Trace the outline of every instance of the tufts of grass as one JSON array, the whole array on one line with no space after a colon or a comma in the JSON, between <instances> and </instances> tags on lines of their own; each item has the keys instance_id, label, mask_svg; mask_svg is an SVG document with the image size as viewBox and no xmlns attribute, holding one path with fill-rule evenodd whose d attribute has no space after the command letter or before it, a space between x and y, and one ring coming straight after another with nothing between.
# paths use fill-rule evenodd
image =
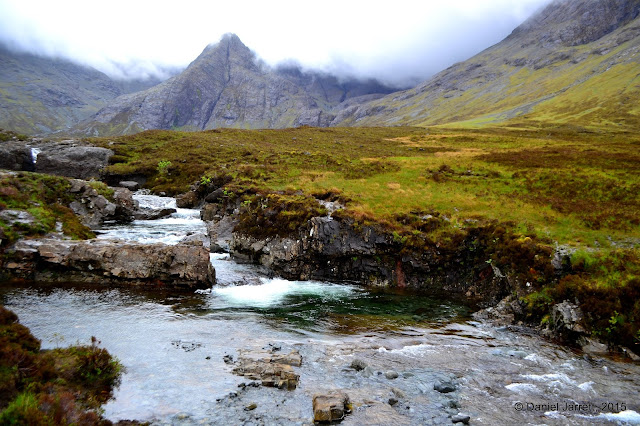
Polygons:
<instances>
[{"instance_id":1,"label":"tufts of grass","mask_svg":"<svg viewBox=\"0 0 640 426\"><path fill-rule=\"evenodd\" d=\"M640 251L631 249L622 249L609 252L594 252L578 251L572 255L573 272L554 285L549 285L525 298L530 314L534 319L541 320L549 311L553 304L566 300L577 302L585 315L585 321L594 336L601 338L615 345L621 345L631 348L637 348L640 342Z\"/></svg>"},{"instance_id":2,"label":"tufts of grass","mask_svg":"<svg viewBox=\"0 0 640 426\"><path fill-rule=\"evenodd\" d=\"M285 237L297 231L312 217L323 216L327 214L326 209L318 204L314 198L302 195L270 193L265 195L257 194L245 199L243 203L239 218L239 223L235 230L260 238L264 238L276 235Z\"/></svg>"},{"instance_id":3,"label":"tufts of grass","mask_svg":"<svg viewBox=\"0 0 640 426\"><path fill-rule=\"evenodd\" d=\"M40 342L32 336L29 330L19 323L16 315L0 305L0 424L14 425L31 424L109 424L97 414L96 410L111 397L113 388L118 385L124 367L104 349L99 347L94 337L90 345L51 350L46 352L40 351Z\"/></svg>"}]
</instances>

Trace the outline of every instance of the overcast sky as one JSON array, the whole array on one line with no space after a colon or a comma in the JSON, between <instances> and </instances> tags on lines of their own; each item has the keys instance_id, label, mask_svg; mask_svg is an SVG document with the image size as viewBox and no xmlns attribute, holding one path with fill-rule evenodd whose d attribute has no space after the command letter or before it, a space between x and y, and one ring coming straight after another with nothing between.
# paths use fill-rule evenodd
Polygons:
<instances>
[{"instance_id":1,"label":"overcast sky","mask_svg":"<svg viewBox=\"0 0 640 426\"><path fill-rule=\"evenodd\" d=\"M372 77L397 85L417 82L500 41L529 16L552 0L394 0L381 2L352 0L296 1L269 1L121 0L99 1L81 0L0 0L0 39L11 46L41 54L61 56L90 65L114 77L137 77L157 74L161 68L187 66L208 44L217 42L224 33L233 32L262 59L272 65L285 60L294 60L307 67L364 77Z\"/></svg>"}]
</instances>

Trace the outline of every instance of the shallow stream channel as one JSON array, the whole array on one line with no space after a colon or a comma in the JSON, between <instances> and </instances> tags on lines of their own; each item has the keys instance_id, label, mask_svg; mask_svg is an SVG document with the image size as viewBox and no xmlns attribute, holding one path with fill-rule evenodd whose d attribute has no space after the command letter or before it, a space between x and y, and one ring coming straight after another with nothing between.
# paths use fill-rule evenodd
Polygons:
<instances>
[{"instance_id":1,"label":"shallow stream channel","mask_svg":"<svg viewBox=\"0 0 640 426\"><path fill-rule=\"evenodd\" d=\"M218 282L211 290L183 293L94 286L49 285L0 287L0 298L42 342L43 349L89 342L92 335L125 365L126 371L113 399L104 407L106 417L113 421L132 419L163 425L221 424L285 425L313 424L312 395L338 388L350 396L353 411L342 420L344 425L446 425L458 421L481 425L640 424L640 368L638 364L588 356L557 345L523 329L500 328L472 320L470 310L463 305L412 294L390 294L338 283L283 280L253 266L235 263L227 254L210 254ZM302 366L292 368L300 377L295 390L266 387L232 373L233 362L243 350L287 354L295 349L302 355ZM206 231L197 210L178 209L170 218L105 228L99 237L174 244L187 235ZM174 199L137 194L140 205L154 208L175 207Z\"/></svg>"}]
</instances>

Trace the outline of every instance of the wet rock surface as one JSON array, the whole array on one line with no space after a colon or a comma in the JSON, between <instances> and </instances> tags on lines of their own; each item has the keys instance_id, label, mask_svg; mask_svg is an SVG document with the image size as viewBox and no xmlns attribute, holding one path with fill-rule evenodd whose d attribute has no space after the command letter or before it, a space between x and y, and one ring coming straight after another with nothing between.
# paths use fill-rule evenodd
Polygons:
<instances>
[{"instance_id":1,"label":"wet rock surface","mask_svg":"<svg viewBox=\"0 0 640 426\"><path fill-rule=\"evenodd\" d=\"M455 256L457 268L447 266L437 254L427 251L407 252L401 250L401 245L395 241L393 235L382 233L373 226L357 226L350 220L342 220L329 217L314 217L296 233L289 237L274 236L267 238L258 238L234 230L230 246L231 255L239 261L264 265L288 279L307 279L355 282L367 285L386 288L390 287L419 289L434 295L456 295L474 300L483 305L493 305L507 295L512 284L508 277L485 263L479 264L465 257L472 255L471 251L465 252L464 245Z\"/></svg>"},{"instance_id":2,"label":"wet rock surface","mask_svg":"<svg viewBox=\"0 0 640 426\"><path fill-rule=\"evenodd\" d=\"M80 219L83 224L91 228L95 228L107 221L111 221L123 223L133 222L138 205L133 199L131 191L125 188L113 188L113 201L109 201L104 195L99 194L97 190L87 181L76 179L70 179L71 185L70 192L76 195L76 200L70 203L69 207Z\"/></svg>"},{"instance_id":3,"label":"wet rock surface","mask_svg":"<svg viewBox=\"0 0 640 426\"><path fill-rule=\"evenodd\" d=\"M257 380L264 386L292 390L297 387L299 380L299 375L293 370L292 366L299 367L302 365L302 358L298 351L292 351L288 354L283 354L264 351L252 351L240 350L238 358L234 363L233 373L237 375L245 377L251 380ZM229 362L228 357L225 362Z\"/></svg>"},{"instance_id":4,"label":"wet rock surface","mask_svg":"<svg viewBox=\"0 0 640 426\"><path fill-rule=\"evenodd\" d=\"M351 404L349 396L343 391L334 390L323 394L317 394L313 396L313 402L314 422L326 423L344 420L345 415L349 413Z\"/></svg>"},{"instance_id":5,"label":"wet rock surface","mask_svg":"<svg viewBox=\"0 0 640 426\"><path fill-rule=\"evenodd\" d=\"M163 208L159 209L145 208L138 208L134 213L134 218L137 220L155 220L170 216L178 210L171 208Z\"/></svg>"},{"instance_id":6,"label":"wet rock surface","mask_svg":"<svg viewBox=\"0 0 640 426\"><path fill-rule=\"evenodd\" d=\"M215 272L210 263L208 250L201 245L193 244L184 244L172 246L161 244L138 244L119 241L100 240L75 241L52 239L21 240L7 250L8 260L4 266L9 278L23 278L43 282L95 282L128 285L143 285L157 287L192 288L209 288L215 281Z\"/></svg>"},{"instance_id":7,"label":"wet rock surface","mask_svg":"<svg viewBox=\"0 0 640 426\"><path fill-rule=\"evenodd\" d=\"M23 141L10 141L0 144L0 169L5 169L17 171L35 171L31 150Z\"/></svg>"}]
</instances>

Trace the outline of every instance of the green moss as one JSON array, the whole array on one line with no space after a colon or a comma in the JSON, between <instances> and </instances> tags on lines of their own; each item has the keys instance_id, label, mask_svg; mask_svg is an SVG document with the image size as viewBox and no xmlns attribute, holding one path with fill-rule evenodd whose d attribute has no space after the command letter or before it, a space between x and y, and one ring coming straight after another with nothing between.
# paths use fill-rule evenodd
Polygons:
<instances>
[{"instance_id":1,"label":"green moss","mask_svg":"<svg viewBox=\"0 0 640 426\"><path fill-rule=\"evenodd\" d=\"M22 210L33 216L34 220L31 225L16 222L12 225L0 221L0 227L4 234L1 245L6 246L21 237L40 236L55 230L57 222L61 224L63 233L75 239L93 238L95 236L90 229L83 225L75 214L67 207L74 199L74 195L68 190L72 187L66 178L34 173L22 172L17 174L0 174L0 209ZM106 185L101 182L93 182L92 186L108 197L113 198L113 192L106 189Z\"/></svg>"},{"instance_id":2,"label":"green moss","mask_svg":"<svg viewBox=\"0 0 640 426\"><path fill-rule=\"evenodd\" d=\"M32 425L36 426L41 425L49 425L53 424L53 419L49 418L44 412L39 409L39 401L35 394L31 392L25 392L18 395L0 414L0 424L10 426Z\"/></svg>"},{"instance_id":3,"label":"green moss","mask_svg":"<svg viewBox=\"0 0 640 426\"><path fill-rule=\"evenodd\" d=\"M98 194L103 196L110 201L114 202L114 190L103 182L99 181L91 180L89 184Z\"/></svg>"},{"instance_id":4,"label":"green moss","mask_svg":"<svg viewBox=\"0 0 640 426\"><path fill-rule=\"evenodd\" d=\"M634 347L638 343L637 338L640 328L640 251L631 249L604 252L593 252L577 251L571 258L573 267L572 272L553 285L548 285L525 298L531 318L540 320L546 316L554 304L567 300L578 304L585 315L585 323L595 336L606 340L613 344Z\"/></svg>"}]
</instances>

